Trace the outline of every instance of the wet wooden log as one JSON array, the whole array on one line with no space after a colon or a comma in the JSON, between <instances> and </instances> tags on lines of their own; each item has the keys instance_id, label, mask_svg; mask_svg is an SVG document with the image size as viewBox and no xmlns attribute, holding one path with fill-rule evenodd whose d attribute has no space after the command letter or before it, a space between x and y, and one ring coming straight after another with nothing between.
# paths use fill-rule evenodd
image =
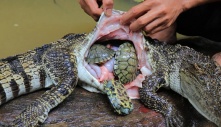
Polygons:
<instances>
[{"instance_id":1,"label":"wet wooden log","mask_svg":"<svg viewBox=\"0 0 221 127\"><path fill-rule=\"evenodd\" d=\"M79 87L77 87L73 94L69 97L61 104L50 112L48 119L45 121L44 126L47 127L56 127L63 126L61 127L69 126L67 127L78 126L123 126L137 126L160 127L165 127L165 120L162 115L143 106L139 100L133 100L134 108L133 112L126 116L121 116L115 113L110 105L106 95L94 93L91 93ZM185 117L185 122L187 126L192 126L194 125L200 127L213 126L213 124L201 116L188 102L188 101L177 94L171 91L163 92L159 94L163 94L179 107L179 109ZM10 123L20 112L35 99L45 92L45 90L41 90L27 95L22 96L11 101L5 104L0 107L0 121L3 123Z\"/></svg>"}]
</instances>

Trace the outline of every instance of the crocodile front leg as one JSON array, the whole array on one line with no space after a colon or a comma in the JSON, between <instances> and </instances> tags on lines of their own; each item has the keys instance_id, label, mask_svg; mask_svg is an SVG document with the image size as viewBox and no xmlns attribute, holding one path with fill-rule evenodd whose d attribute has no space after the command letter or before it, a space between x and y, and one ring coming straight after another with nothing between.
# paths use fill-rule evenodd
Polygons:
<instances>
[{"instance_id":1,"label":"crocodile front leg","mask_svg":"<svg viewBox=\"0 0 221 127\"><path fill-rule=\"evenodd\" d=\"M52 49L46 53L43 58L43 65L45 69L47 74L51 77L56 86L45 92L42 96L37 99L30 105L13 121L12 126L23 127L30 127L37 126L45 121L48 115L49 111L55 107L71 94L75 87L77 83L78 78L77 75L76 60L75 56L71 52L70 54L68 49Z\"/></svg>"},{"instance_id":2,"label":"crocodile front leg","mask_svg":"<svg viewBox=\"0 0 221 127\"><path fill-rule=\"evenodd\" d=\"M170 102L163 96L157 94L158 89L164 86L166 86L165 74L162 72L155 72L150 76L145 79L142 84L142 88L139 89L140 98L144 105L164 115L166 120L166 126L169 127L182 127L183 125L183 118L178 111L171 102Z\"/></svg>"}]
</instances>

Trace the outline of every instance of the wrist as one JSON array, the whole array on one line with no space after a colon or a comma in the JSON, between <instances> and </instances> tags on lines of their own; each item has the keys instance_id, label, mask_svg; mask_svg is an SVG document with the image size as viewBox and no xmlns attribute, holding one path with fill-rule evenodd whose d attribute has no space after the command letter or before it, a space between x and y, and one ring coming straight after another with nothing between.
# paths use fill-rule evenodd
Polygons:
<instances>
[{"instance_id":1,"label":"wrist","mask_svg":"<svg viewBox=\"0 0 221 127\"><path fill-rule=\"evenodd\" d=\"M183 2L184 11L189 10L189 9L194 7L200 5L202 1L208 1L206 0L182 0Z\"/></svg>"}]
</instances>

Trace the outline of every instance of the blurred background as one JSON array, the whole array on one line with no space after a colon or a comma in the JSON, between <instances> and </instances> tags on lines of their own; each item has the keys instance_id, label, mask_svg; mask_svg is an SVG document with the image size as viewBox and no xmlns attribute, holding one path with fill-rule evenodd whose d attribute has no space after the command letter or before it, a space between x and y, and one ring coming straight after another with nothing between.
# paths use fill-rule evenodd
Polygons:
<instances>
[{"instance_id":1,"label":"blurred background","mask_svg":"<svg viewBox=\"0 0 221 127\"><path fill-rule=\"evenodd\" d=\"M26 51L50 42L55 41L60 38L64 35L68 33L87 33L91 31L95 26L96 22L83 11L77 1L78 0L1 0L0 3L0 59L9 56L26 52ZM133 0L115 0L114 8L117 9L126 11L137 3L133 2Z\"/></svg>"}]
</instances>

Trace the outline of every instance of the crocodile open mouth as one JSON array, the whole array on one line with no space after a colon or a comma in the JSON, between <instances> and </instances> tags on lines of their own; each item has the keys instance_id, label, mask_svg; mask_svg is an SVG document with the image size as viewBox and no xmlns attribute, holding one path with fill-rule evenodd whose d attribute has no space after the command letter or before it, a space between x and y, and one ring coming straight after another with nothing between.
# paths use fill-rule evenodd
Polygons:
<instances>
[{"instance_id":1,"label":"crocodile open mouth","mask_svg":"<svg viewBox=\"0 0 221 127\"><path fill-rule=\"evenodd\" d=\"M136 94L138 93L133 91L135 90L136 92L138 87L142 87L141 83L144 79L144 76L149 75L151 74L150 67L147 60L147 53L145 44L145 40L143 36L142 32L134 32L130 31L128 26L126 25L121 25L120 23L120 19L121 15L125 12L113 10L112 16L110 17L106 17L103 13L101 16L94 30L88 36L86 40L88 43L86 50L87 49L84 54L84 58L86 58L88 54L88 52L90 48L93 44L98 42L100 43L105 42L109 40L128 40L132 42L134 46L136 53L138 61L138 67L137 67L140 72L140 73L135 80L128 84L124 86L127 90L128 94L131 98L139 98L139 95ZM108 80L115 77L111 77L113 66L113 62L110 60L102 66L94 65L90 65L84 60L84 66L93 78L87 81L84 81L88 84L92 84L91 83L95 85L95 87L102 91L102 83L104 80ZM80 77L79 75L80 79L83 74L82 74ZM83 81L85 80L87 79L83 79ZM98 86L101 85L101 87Z\"/></svg>"}]
</instances>

